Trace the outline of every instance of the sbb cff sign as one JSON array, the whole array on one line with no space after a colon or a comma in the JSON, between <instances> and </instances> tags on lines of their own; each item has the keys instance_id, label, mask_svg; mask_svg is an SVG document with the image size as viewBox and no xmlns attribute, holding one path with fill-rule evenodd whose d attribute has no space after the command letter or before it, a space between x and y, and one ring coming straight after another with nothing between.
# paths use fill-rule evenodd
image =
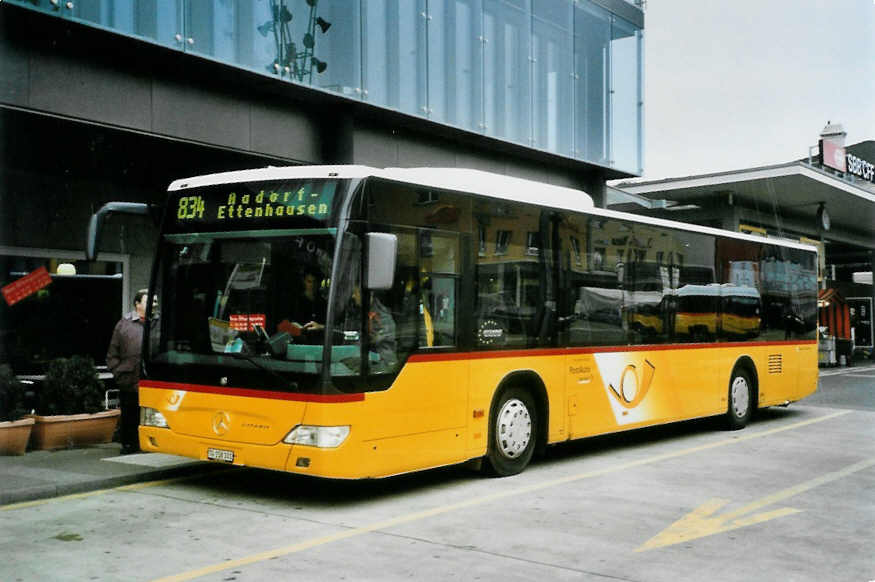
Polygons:
<instances>
[{"instance_id":1,"label":"sbb cff sign","mask_svg":"<svg viewBox=\"0 0 875 582\"><path fill-rule=\"evenodd\" d=\"M855 175L867 180L875 182L875 164L869 162L851 154L847 154L847 172Z\"/></svg>"}]
</instances>

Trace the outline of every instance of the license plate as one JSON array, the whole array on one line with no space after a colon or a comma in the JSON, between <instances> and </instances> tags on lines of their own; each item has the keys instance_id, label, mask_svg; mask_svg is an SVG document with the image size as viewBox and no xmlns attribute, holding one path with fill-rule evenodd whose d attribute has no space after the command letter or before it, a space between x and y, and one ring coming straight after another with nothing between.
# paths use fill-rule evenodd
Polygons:
<instances>
[{"instance_id":1,"label":"license plate","mask_svg":"<svg viewBox=\"0 0 875 582\"><path fill-rule=\"evenodd\" d=\"M207 448L207 458L210 460L231 463L234 461L234 452L227 450L211 448Z\"/></svg>"}]
</instances>

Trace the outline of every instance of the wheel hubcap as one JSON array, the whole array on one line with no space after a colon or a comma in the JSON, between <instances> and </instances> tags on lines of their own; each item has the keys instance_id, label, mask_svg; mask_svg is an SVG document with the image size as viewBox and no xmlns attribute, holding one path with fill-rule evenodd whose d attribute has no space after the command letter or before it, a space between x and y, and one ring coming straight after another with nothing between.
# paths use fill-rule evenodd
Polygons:
<instances>
[{"instance_id":1,"label":"wheel hubcap","mask_svg":"<svg viewBox=\"0 0 875 582\"><path fill-rule=\"evenodd\" d=\"M750 397L748 383L744 378L739 376L734 379L731 387L732 405L734 414L739 418L743 418L747 413L749 406Z\"/></svg>"},{"instance_id":2,"label":"wheel hubcap","mask_svg":"<svg viewBox=\"0 0 875 582\"><path fill-rule=\"evenodd\" d=\"M497 416L496 427L496 439L499 449L503 455L509 458L516 458L526 450L531 439L531 430L532 424L530 414L525 404L520 399L512 399L505 402Z\"/></svg>"}]
</instances>

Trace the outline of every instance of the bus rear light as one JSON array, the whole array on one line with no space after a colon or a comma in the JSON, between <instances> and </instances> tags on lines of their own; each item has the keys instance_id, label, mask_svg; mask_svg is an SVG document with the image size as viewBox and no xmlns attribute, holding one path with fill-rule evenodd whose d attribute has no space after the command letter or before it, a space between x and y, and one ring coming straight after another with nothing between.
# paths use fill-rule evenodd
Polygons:
<instances>
[{"instance_id":1,"label":"bus rear light","mask_svg":"<svg viewBox=\"0 0 875 582\"><path fill-rule=\"evenodd\" d=\"M297 425L283 440L284 443L310 446L314 446L320 448L335 448L341 445L345 441L349 434L350 430L350 426L323 426Z\"/></svg>"},{"instance_id":2,"label":"bus rear light","mask_svg":"<svg viewBox=\"0 0 875 582\"><path fill-rule=\"evenodd\" d=\"M148 407L140 407L140 424L144 426L148 426L164 428L169 428L168 423L162 413L155 409Z\"/></svg>"}]
</instances>

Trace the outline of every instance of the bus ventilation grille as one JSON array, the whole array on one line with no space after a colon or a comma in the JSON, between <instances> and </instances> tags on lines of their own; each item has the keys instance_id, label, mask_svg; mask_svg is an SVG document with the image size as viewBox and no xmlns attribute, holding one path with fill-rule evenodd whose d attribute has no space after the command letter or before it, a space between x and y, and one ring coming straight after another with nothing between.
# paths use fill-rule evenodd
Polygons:
<instances>
[{"instance_id":1,"label":"bus ventilation grille","mask_svg":"<svg viewBox=\"0 0 875 582\"><path fill-rule=\"evenodd\" d=\"M782 362L782 354L773 354L768 356L768 369L770 374L777 374L782 373L783 369Z\"/></svg>"}]
</instances>

